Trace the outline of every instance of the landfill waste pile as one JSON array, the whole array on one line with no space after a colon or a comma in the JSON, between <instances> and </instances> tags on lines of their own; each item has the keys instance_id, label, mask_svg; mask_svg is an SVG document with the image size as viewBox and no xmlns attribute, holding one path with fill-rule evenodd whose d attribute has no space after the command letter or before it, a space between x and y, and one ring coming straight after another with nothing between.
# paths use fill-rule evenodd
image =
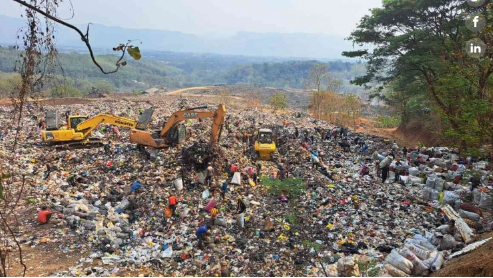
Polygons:
<instances>
[{"instance_id":1,"label":"landfill waste pile","mask_svg":"<svg viewBox=\"0 0 493 278\"><path fill-rule=\"evenodd\" d=\"M40 136L44 112L36 107L26 110L20 138L15 153L11 152L14 135L9 121L12 107L0 107L2 162L11 157L12 163L2 163L2 171L28 175L31 182L22 197L25 212L17 238L24 247L56 242L60 251L87 250L90 256L81 258L78 264L52 274L62 276L109 276L150 268L155 275L196 276L426 276L444 266L448 260L484 243L475 241L475 235L493 230L491 217L493 179L490 163L459 155L456 150L443 147L429 148L406 148L384 138L354 132L344 127L337 127L299 113L269 114L258 110L227 107L226 125L215 151L211 151L209 140L211 124L210 119L185 122L187 139L183 145L157 150L148 148L144 150L129 142L129 131L102 124L93 134L106 142L103 148L58 150L43 143ZM202 99L163 97L147 102L116 99L110 102L42 107L46 111L56 111L61 115L70 110L70 114L93 115L105 113L137 119L142 111L152 106L156 109L151 128L159 130L172 113L181 107L207 106ZM254 137L246 136L245 128L257 130L263 127L275 129L278 156L273 161L259 161L253 150ZM48 221L52 231L41 236L35 232L40 227L35 217L42 206L53 215ZM18 189L21 179L17 179L10 187Z\"/></svg>"}]
</instances>

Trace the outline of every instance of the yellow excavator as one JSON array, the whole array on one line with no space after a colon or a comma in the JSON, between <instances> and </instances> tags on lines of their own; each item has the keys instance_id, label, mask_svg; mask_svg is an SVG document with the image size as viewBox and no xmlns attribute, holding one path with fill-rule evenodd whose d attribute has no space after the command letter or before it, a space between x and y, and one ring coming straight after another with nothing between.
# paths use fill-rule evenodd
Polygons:
<instances>
[{"instance_id":1,"label":"yellow excavator","mask_svg":"<svg viewBox=\"0 0 493 278\"><path fill-rule=\"evenodd\" d=\"M108 124L128 128L136 128L138 122L135 120L108 114L100 114L90 118L86 116L67 116L67 125L61 128L59 128L57 113L51 111L46 113L46 129L42 133L43 141L49 144L70 148L75 147L97 147L103 144L99 138L90 138L92 131L97 128L99 124Z\"/></svg>"},{"instance_id":2,"label":"yellow excavator","mask_svg":"<svg viewBox=\"0 0 493 278\"><path fill-rule=\"evenodd\" d=\"M219 141L225 121L226 108L221 103L216 111L196 111L202 109L207 109L207 106L190 108L176 112L171 115L161 131L150 131L140 127L146 127L152 117L152 111L146 111L142 114L136 127L130 131L130 141L141 146L146 146L161 149L171 145L177 145L184 141L186 131L177 127L180 122L191 119L213 118L213 123L211 132L210 143L213 150L215 148L215 144Z\"/></svg>"},{"instance_id":3,"label":"yellow excavator","mask_svg":"<svg viewBox=\"0 0 493 278\"><path fill-rule=\"evenodd\" d=\"M276 145L275 140L272 129L262 128L258 130L256 139L254 145L255 152L258 154L258 158L261 160L273 160L273 156L276 150Z\"/></svg>"}]
</instances>

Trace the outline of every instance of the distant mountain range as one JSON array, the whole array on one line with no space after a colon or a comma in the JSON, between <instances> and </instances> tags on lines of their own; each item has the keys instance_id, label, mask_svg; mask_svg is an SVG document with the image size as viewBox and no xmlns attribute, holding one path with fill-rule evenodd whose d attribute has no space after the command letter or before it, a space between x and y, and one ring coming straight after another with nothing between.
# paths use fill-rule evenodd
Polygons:
<instances>
[{"instance_id":1,"label":"distant mountain range","mask_svg":"<svg viewBox=\"0 0 493 278\"><path fill-rule=\"evenodd\" d=\"M110 51L114 47L131 39L137 39L142 41L141 52L148 50L197 53L211 53L225 55L240 55L262 57L333 59L342 59L341 53L352 48L351 42L345 41L342 37L320 34L294 33L262 33L240 32L233 36L222 38L213 38L205 36L201 36L174 31L170 31L139 29L131 29L93 24L90 30L90 38L92 46L102 52ZM18 18L13 18L0 15L0 44L7 45L15 43L18 29L25 25L25 20ZM58 45L76 51L85 47L74 31L60 25L56 37ZM87 26L78 26L81 30L85 30Z\"/></svg>"}]
</instances>

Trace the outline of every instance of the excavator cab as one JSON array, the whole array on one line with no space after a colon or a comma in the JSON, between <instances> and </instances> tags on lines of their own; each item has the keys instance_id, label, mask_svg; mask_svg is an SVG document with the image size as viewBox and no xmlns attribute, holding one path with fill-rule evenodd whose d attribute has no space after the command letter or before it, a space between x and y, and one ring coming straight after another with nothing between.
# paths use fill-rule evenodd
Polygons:
<instances>
[{"instance_id":1,"label":"excavator cab","mask_svg":"<svg viewBox=\"0 0 493 278\"><path fill-rule=\"evenodd\" d=\"M87 120L89 118L86 116L70 116L68 119L68 129L74 129L81 123Z\"/></svg>"},{"instance_id":2,"label":"excavator cab","mask_svg":"<svg viewBox=\"0 0 493 278\"><path fill-rule=\"evenodd\" d=\"M166 143L169 145L174 145L183 144L186 140L186 126L182 124L179 124L179 125L172 127L166 135Z\"/></svg>"},{"instance_id":3,"label":"excavator cab","mask_svg":"<svg viewBox=\"0 0 493 278\"><path fill-rule=\"evenodd\" d=\"M270 129L262 128L264 129L259 129L258 132L256 140L254 146L256 152L261 160L270 160L272 159L272 155L276 150L276 146L274 138L273 131Z\"/></svg>"}]
</instances>

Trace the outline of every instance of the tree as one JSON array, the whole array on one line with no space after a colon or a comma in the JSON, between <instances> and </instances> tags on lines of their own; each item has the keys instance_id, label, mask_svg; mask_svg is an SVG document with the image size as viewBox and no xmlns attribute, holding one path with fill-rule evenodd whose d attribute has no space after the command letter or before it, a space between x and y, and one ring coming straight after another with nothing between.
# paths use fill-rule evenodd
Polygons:
<instances>
[{"instance_id":1,"label":"tree","mask_svg":"<svg viewBox=\"0 0 493 278\"><path fill-rule=\"evenodd\" d=\"M375 90L374 95L384 95L384 88L390 84L394 85L403 101L419 97L420 92L415 88L423 88L425 93L431 100L431 104L448 123L446 134L457 139L463 149L482 142L486 138L493 143L493 83L492 77L493 69L493 51L485 49L485 57L480 59L470 57L466 51L465 43L474 38L479 38L489 45L493 44L492 23L491 19L481 33L476 34L465 28L464 14L480 13L488 19L493 18L492 3L474 9L466 1L452 0L385 0L382 8L371 9L371 14L363 17L357 28L348 38L359 46L374 45L374 50L364 49L342 53L347 57L363 57L367 62L367 74L355 79L352 83L365 86L373 86ZM384 99L394 96L388 94Z\"/></svg>"},{"instance_id":2,"label":"tree","mask_svg":"<svg viewBox=\"0 0 493 278\"><path fill-rule=\"evenodd\" d=\"M82 94L78 89L73 86L69 84L56 84L50 91L50 97L58 98L71 97L78 97L82 96Z\"/></svg>"},{"instance_id":3,"label":"tree","mask_svg":"<svg viewBox=\"0 0 493 278\"><path fill-rule=\"evenodd\" d=\"M0 74L0 98L9 97L10 95L14 90L21 82L21 78L19 74L12 73L10 74Z\"/></svg>"},{"instance_id":4,"label":"tree","mask_svg":"<svg viewBox=\"0 0 493 278\"><path fill-rule=\"evenodd\" d=\"M270 103L272 108L274 112L285 109L287 106L287 95L284 93L280 91L279 91L275 93L270 100Z\"/></svg>"},{"instance_id":5,"label":"tree","mask_svg":"<svg viewBox=\"0 0 493 278\"><path fill-rule=\"evenodd\" d=\"M318 92L320 92L323 86L328 79L329 77L328 65L326 64L318 63L313 65L308 76L305 80L304 87L306 89L315 90Z\"/></svg>"},{"instance_id":6,"label":"tree","mask_svg":"<svg viewBox=\"0 0 493 278\"><path fill-rule=\"evenodd\" d=\"M341 79L337 78L335 78L330 75L329 78L327 87L327 91L330 92L339 93L341 90L343 83Z\"/></svg>"}]
</instances>

